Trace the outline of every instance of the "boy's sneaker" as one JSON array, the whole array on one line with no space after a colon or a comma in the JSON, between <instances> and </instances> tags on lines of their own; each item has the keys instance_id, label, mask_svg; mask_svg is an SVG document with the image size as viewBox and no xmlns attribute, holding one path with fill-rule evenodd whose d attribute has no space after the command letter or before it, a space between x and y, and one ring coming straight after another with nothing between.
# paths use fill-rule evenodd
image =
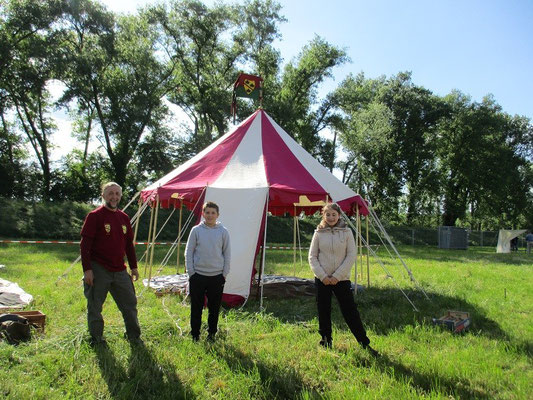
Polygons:
<instances>
[{"instance_id":1,"label":"boy's sneaker","mask_svg":"<svg viewBox=\"0 0 533 400\"><path fill-rule=\"evenodd\" d=\"M214 334L208 334L207 339L208 342L213 343L216 341L216 335Z\"/></svg>"},{"instance_id":2,"label":"boy's sneaker","mask_svg":"<svg viewBox=\"0 0 533 400\"><path fill-rule=\"evenodd\" d=\"M323 336L319 343L319 344L325 348L332 348L332 338L330 337Z\"/></svg>"},{"instance_id":3,"label":"boy's sneaker","mask_svg":"<svg viewBox=\"0 0 533 400\"><path fill-rule=\"evenodd\" d=\"M128 340L130 344L130 345L135 346L143 346L144 344L143 340L139 337L135 338L129 339Z\"/></svg>"},{"instance_id":4,"label":"boy's sneaker","mask_svg":"<svg viewBox=\"0 0 533 400\"><path fill-rule=\"evenodd\" d=\"M199 340L199 335L191 335L192 341L194 342L198 342Z\"/></svg>"}]
</instances>

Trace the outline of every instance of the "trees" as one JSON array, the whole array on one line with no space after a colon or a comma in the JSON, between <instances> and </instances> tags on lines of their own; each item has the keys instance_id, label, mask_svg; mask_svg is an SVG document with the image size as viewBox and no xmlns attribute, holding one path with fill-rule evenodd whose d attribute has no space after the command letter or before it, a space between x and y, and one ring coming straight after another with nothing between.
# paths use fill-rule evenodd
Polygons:
<instances>
[{"instance_id":1,"label":"trees","mask_svg":"<svg viewBox=\"0 0 533 400\"><path fill-rule=\"evenodd\" d=\"M26 193L24 185L26 169L24 165L24 161L27 155L23 145L24 144L21 137L13 132L12 124L7 120L3 109L0 109L0 197L14 198L24 198Z\"/></svg>"},{"instance_id":2,"label":"trees","mask_svg":"<svg viewBox=\"0 0 533 400\"><path fill-rule=\"evenodd\" d=\"M518 224L528 203L527 196L532 186L529 172L531 167L531 125L528 119L506 115L490 95L480 103L472 103L470 98L457 91L443 98L435 97L430 91L412 84L410 74L402 73L390 78L366 79L363 74L348 77L335 93L335 100L345 114L345 128L341 133L341 140L347 151L347 160L342 164L345 181L370 198L379 212L392 222L404 222L412 225L441 223L452 226L459 222L478 228L482 225L494 227ZM437 217L442 210L442 221Z\"/></svg>"},{"instance_id":3,"label":"trees","mask_svg":"<svg viewBox=\"0 0 533 400\"><path fill-rule=\"evenodd\" d=\"M531 160L526 159L527 137L532 125L520 118L513 118L502 112L501 108L490 95L485 97L481 103L471 102L470 98L457 91L444 98L449 111L440 124L440 133L438 155L441 162L441 170L444 177L444 210L443 219L445 225L454 225L458 220L469 221L475 228L484 225L501 226L518 224L520 215L527 207L527 194L531 187L531 182L525 173L531 165Z\"/></svg>"},{"instance_id":4,"label":"trees","mask_svg":"<svg viewBox=\"0 0 533 400\"><path fill-rule=\"evenodd\" d=\"M168 113L162 98L169 91L174 64L165 62L157 57L159 38L152 26L148 15L142 13L137 16L123 16L116 19L100 5L89 0L71 2L67 13L65 34L62 45L62 79L67 88L62 100L65 103L76 100L80 110L88 115L95 113L99 129L99 135L111 164L113 177L121 185L127 184L128 170L144 133L156 124ZM129 184L135 189L136 181Z\"/></svg>"},{"instance_id":5,"label":"trees","mask_svg":"<svg viewBox=\"0 0 533 400\"><path fill-rule=\"evenodd\" d=\"M333 105L327 99L317 106L317 87L324 79L331 76L332 69L347 60L345 52L317 37L308 44L294 61L287 64L282 74L278 71L281 61L279 53L271 44L278 36L277 25L285 20L279 14L280 6L276 2L253 0L240 7L219 4L209 7L196 0L173 1L168 9L161 6L150 9L153 17L159 23L168 56L178 62L174 74L176 90L168 94L169 100L180 107L189 118L193 126L188 145L198 151L218 136L226 132L229 124L228 106L231 101L231 89L240 69L245 68L249 72L261 75L264 80L264 106L274 118L282 124L306 149L319 156L330 154L318 133L331 122ZM249 104L243 103L240 107L239 117L248 116L252 110Z\"/></svg>"},{"instance_id":6,"label":"trees","mask_svg":"<svg viewBox=\"0 0 533 400\"><path fill-rule=\"evenodd\" d=\"M441 114L437 99L431 92L412 83L410 73L401 73L388 79L383 77L375 80L367 80L362 73L356 77L350 76L342 83L335 95L335 100L346 115L348 129L341 134L342 141L349 150L349 162L344 164L344 168L351 171L347 177L349 179L360 178L359 188L370 196L377 208L391 219L398 220L402 197L404 203L407 223L413 224L425 206L424 201L429 201L436 196L431 190L435 187L436 167L433 159L435 130Z\"/></svg>"},{"instance_id":7,"label":"trees","mask_svg":"<svg viewBox=\"0 0 533 400\"><path fill-rule=\"evenodd\" d=\"M149 12L160 28L164 49L168 57L177 64L173 72L173 90L167 94L169 101L180 107L190 120L192 125L188 145L197 152L217 137L225 133L229 124L229 110L232 86L241 68L247 66L253 71L269 72L276 69L279 55L272 50L271 43L277 36L277 24L283 20L278 14L280 6L271 1L248 1L242 7L218 3L212 6L208 6L196 0L171 1L168 8L162 5L151 8Z\"/></svg>"},{"instance_id":8,"label":"trees","mask_svg":"<svg viewBox=\"0 0 533 400\"><path fill-rule=\"evenodd\" d=\"M19 127L26 137L32 148L42 172L42 196L46 199L50 197L52 174L50 162L50 136L54 133L55 127L50 117L50 98L46 86L48 81L54 77L54 60L57 41L57 31L53 25L62 15L63 3L59 0L53 0L45 2L36 2L29 0L12 0L1 4L2 22L0 29L0 51L2 55L0 63L0 98L3 117L7 110L13 110L17 118Z\"/></svg>"},{"instance_id":9,"label":"trees","mask_svg":"<svg viewBox=\"0 0 533 400\"><path fill-rule=\"evenodd\" d=\"M229 111L233 81L241 70L264 77L264 106L272 117L327 168L341 167L344 181L372 200L376 209L392 222L415 224L469 224L474 227L517 225L532 220L533 147L533 129L529 118L507 115L490 95L478 103L456 90L443 98L412 82L410 73L402 72L388 78L367 79L363 74L348 76L334 92L319 97L319 85L333 74L334 68L348 61L345 50L315 36L296 57L284 65L275 44L283 18L280 5L272 0L249 0L237 5L219 3L207 5L198 0L179 0L148 7L132 16L116 16L95 0L52 0L48 1L0 0L0 196L47 198L66 196L83 201L93 198L97 180L113 179L125 186L126 195L136 190L141 182L152 181L190 157L227 131L231 121ZM52 167L50 138L56 130L51 116L54 106L70 109L73 132L83 148L68 155L60 168ZM178 106L191 123L169 130L169 106ZM47 88L51 80L61 80L67 88L59 102L52 104ZM238 120L248 116L257 105L245 100L239 102ZM343 145L346 159L336 164L336 146ZM332 141L319 134L327 127L334 133ZM91 153L89 143L99 141L101 148Z\"/></svg>"}]
</instances>

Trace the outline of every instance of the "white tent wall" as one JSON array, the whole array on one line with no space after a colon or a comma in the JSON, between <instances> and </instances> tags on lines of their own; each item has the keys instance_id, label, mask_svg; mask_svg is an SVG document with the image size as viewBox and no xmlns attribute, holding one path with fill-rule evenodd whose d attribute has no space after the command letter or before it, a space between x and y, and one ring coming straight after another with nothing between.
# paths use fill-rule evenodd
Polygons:
<instances>
[{"instance_id":1,"label":"white tent wall","mask_svg":"<svg viewBox=\"0 0 533 400\"><path fill-rule=\"evenodd\" d=\"M230 235L231 253L230 271L224 289L224 294L237 295L247 299L249 295L252 270L253 263L261 226L261 222L264 215L265 204L268 191L268 187L253 189L236 189L208 187L206 191L205 201L213 201L219 205L220 211L219 221L226 227Z\"/></svg>"},{"instance_id":2,"label":"white tent wall","mask_svg":"<svg viewBox=\"0 0 533 400\"><path fill-rule=\"evenodd\" d=\"M501 229L499 232L497 247L497 253L510 253L511 249L510 248L510 241L516 237L526 232L526 230L505 230Z\"/></svg>"}]
</instances>

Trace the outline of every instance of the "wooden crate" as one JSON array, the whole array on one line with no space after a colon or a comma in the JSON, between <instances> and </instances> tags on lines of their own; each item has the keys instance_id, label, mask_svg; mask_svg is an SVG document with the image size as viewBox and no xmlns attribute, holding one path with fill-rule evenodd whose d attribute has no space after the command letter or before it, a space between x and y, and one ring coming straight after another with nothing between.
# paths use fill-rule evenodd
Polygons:
<instances>
[{"instance_id":1,"label":"wooden crate","mask_svg":"<svg viewBox=\"0 0 533 400\"><path fill-rule=\"evenodd\" d=\"M438 319L434 318L433 323L437 325L441 325L446 327L453 332L458 333L464 331L471 324L471 320L468 312L448 310L446 315L439 318Z\"/></svg>"},{"instance_id":2,"label":"wooden crate","mask_svg":"<svg viewBox=\"0 0 533 400\"><path fill-rule=\"evenodd\" d=\"M45 327L46 315L40 311L36 310L32 311L12 311L9 313L22 316L28 319L29 323L35 325L38 332L44 333Z\"/></svg>"}]
</instances>

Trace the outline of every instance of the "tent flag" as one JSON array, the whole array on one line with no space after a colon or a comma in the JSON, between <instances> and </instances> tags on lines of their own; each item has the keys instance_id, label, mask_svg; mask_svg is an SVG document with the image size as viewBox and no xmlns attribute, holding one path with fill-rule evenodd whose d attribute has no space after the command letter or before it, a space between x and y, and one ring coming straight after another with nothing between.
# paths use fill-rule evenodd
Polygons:
<instances>
[{"instance_id":1,"label":"tent flag","mask_svg":"<svg viewBox=\"0 0 533 400\"><path fill-rule=\"evenodd\" d=\"M263 79L258 76L241 73L238 77L234 84L231 108L231 112L235 121L235 115L237 110L237 106L236 99L237 97L252 98L252 99L262 101L262 85Z\"/></svg>"},{"instance_id":2,"label":"tent flag","mask_svg":"<svg viewBox=\"0 0 533 400\"><path fill-rule=\"evenodd\" d=\"M236 97L240 97L251 98L257 100L261 98L262 78L258 76L250 75L241 73L234 84L234 92Z\"/></svg>"}]
</instances>

